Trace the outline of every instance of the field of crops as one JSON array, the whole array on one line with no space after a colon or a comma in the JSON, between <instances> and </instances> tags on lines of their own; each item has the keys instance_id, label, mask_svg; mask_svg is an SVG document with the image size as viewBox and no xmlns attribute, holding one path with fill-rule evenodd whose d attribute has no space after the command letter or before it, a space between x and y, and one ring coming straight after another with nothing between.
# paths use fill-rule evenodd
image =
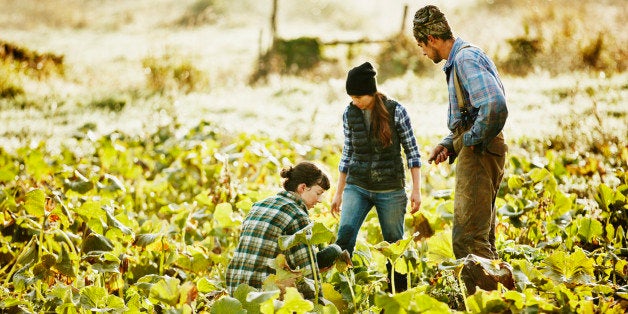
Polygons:
<instances>
[{"instance_id":1,"label":"field of crops","mask_svg":"<svg viewBox=\"0 0 628 314\"><path fill-rule=\"evenodd\" d=\"M454 259L451 241L455 164L434 166L425 162L427 153L445 133L446 88L437 64L421 75L409 72L380 82L382 90L408 107L423 157L421 211L405 217L405 238L395 243L384 243L375 212L369 214L360 232L351 267L341 261L318 278L324 305L304 299L293 287L280 291L280 281L293 275L278 257L275 276L270 277L261 291L242 285L232 297L226 293L225 271L237 243L241 224L253 203L280 191L280 168L305 160L317 162L329 175L333 186L311 212L311 232L283 239L285 245L305 242L319 247L334 241L339 222L329 211L342 146L341 112L349 100L344 91L344 66L357 60L321 65L325 72L303 75L276 75L257 85L246 82L255 62L258 30L245 22L263 23L259 12L265 12L262 2L186 1L184 6L173 0L98 3L72 0L59 7L60 1L0 1L13 15L0 12L0 23L7 31L0 34L2 47L31 47L32 60L44 56L52 63L1 59L0 69L0 313L141 313L456 313L626 313L628 304L628 76L623 67L622 33L611 38L586 70L551 73L550 64L555 61L539 54L537 67L527 76L504 75L510 114L505 131L509 148L504 178L497 200L497 247L500 259L512 267L515 286L468 294L460 276L466 261ZM349 31L333 33L339 36L364 28L378 35L390 29L348 21L339 12L374 13L376 5L350 11L349 4L337 5L332 1L307 1L302 4L286 4L283 18L299 13L301 5L318 18L306 21L330 31L335 27ZM455 17L464 16L459 8L472 8L501 22L512 1L477 2L442 3ZM560 36L583 29L556 13L539 13L548 2L537 0L530 9L530 27L561 21ZM408 274L409 291L386 293L386 261L393 262L398 272ZM607 10L619 18L617 2L603 2L597 6L580 8L580 14ZM379 51L367 45L350 53L377 60ZM293 35L302 20L286 22L283 35ZM468 39L481 40L474 21L465 31ZM380 13L395 16L403 6L383 8ZM488 271L498 268L498 262L482 265ZM102 19L94 19L95 8L102 9ZM496 42L482 42L489 50ZM211 46L198 38L215 40ZM323 23L320 15L335 20ZM587 53L587 44L576 47Z\"/></svg>"},{"instance_id":2,"label":"field of crops","mask_svg":"<svg viewBox=\"0 0 628 314\"><path fill-rule=\"evenodd\" d=\"M281 141L249 134L224 135L208 121L179 136L175 127L165 127L145 137L132 137L118 132L99 138L83 137L78 143L91 149L88 154L79 157L72 147L63 147L58 155L50 155L40 146L20 148L15 155L3 151L0 170L2 217L2 285L0 306L6 310L71 312L76 311L211 311L215 313L246 310L268 313L280 295L273 289L248 295L244 288L235 299L225 296L224 271L236 243L240 224L252 203L277 191L279 167L304 159L318 161L333 170L340 158L337 145L310 147L301 140ZM353 269L338 267L325 273L322 279L324 296L333 303L323 311L357 312L404 309L410 312L453 309L475 312L528 311L555 312L622 312L626 310L628 269L626 239L628 179L628 146L616 138L594 143L580 154L570 149L573 144L558 137L541 141L522 141L509 158L507 173L497 202L499 217L497 245L501 258L515 268L516 290L481 291L466 297L455 275L460 262L454 260L451 248L452 191L440 188L452 185L451 169L428 168L424 171L426 196L420 214L406 219L407 239L394 245L382 245L376 217L368 217L355 252ZM394 295L382 293L386 258L397 260L397 268L410 274L412 290ZM337 225L325 202L311 214L319 228L312 237L331 240ZM313 304L288 290L279 312L313 310ZM436 234L414 242L413 229L418 219L427 219Z\"/></svg>"}]
</instances>

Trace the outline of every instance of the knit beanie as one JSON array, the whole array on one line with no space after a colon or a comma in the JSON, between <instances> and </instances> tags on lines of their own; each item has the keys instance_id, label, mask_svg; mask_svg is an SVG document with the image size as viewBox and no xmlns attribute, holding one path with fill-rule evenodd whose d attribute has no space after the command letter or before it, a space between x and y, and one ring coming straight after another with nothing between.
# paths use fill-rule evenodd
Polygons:
<instances>
[{"instance_id":1,"label":"knit beanie","mask_svg":"<svg viewBox=\"0 0 628 314\"><path fill-rule=\"evenodd\" d=\"M374 94L377 90L375 76L376 72L372 66L369 62L366 62L361 65L353 68L348 72L346 84L347 95L357 96Z\"/></svg>"}]
</instances>

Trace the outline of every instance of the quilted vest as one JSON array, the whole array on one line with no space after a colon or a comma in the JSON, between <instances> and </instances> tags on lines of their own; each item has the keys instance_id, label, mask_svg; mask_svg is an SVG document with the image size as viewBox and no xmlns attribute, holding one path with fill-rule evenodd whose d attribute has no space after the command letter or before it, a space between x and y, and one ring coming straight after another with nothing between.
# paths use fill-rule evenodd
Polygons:
<instances>
[{"instance_id":1,"label":"quilted vest","mask_svg":"<svg viewBox=\"0 0 628 314\"><path fill-rule=\"evenodd\" d=\"M366 122L362 110L355 106L350 105L348 111L347 119L351 134L350 142L353 148L353 152L349 164L349 169L347 175L347 183L359 186L365 189L373 191L398 190L403 188L405 183L405 171L401 154L401 148L399 136L395 124L394 119L395 109L398 104L395 100L385 99L385 105L389 113L389 124L392 132L392 144L384 148L377 138L375 134L370 134L369 130L366 126Z\"/></svg>"}]
</instances>

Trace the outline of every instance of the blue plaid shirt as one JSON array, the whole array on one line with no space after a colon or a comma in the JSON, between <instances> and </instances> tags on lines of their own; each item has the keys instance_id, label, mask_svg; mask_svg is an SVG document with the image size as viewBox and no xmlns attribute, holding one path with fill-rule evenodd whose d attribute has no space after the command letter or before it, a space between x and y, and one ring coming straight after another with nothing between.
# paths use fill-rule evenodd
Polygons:
<instances>
[{"instance_id":1,"label":"blue plaid shirt","mask_svg":"<svg viewBox=\"0 0 628 314\"><path fill-rule=\"evenodd\" d=\"M453 132L462 122L462 116L458 104L452 71L454 64L470 116L471 128L463 137L463 142L465 146L479 145L483 148L503 129L508 115L504 89L497 70L494 64L483 51L459 38L457 38L452 48L449 56L443 69L447 75L449 99L448 127L452 132L440 143L453 151ZM461 50L466 46L470 47Z\"/></svg>"},{"instance_id":2,"label":"blue plaid shirt","mask_svg":"<svg viewBox=\"0 0 628 314\"><path fill-rule=\"evenodd\" d=\"M409 116L405 108L401 104L397 104L394 115L394 119L397 133L399 137L407 159L408 168L421 167L420 154L413 131ZM347 119L348 110L352 104L350 104L345 110L343 117L344 145L341 158L339 165L339 171L343 173L347 173L349 168L349 163L353 152L353 148L351 144L351 131Z\"/></svg>"}]
</instances>

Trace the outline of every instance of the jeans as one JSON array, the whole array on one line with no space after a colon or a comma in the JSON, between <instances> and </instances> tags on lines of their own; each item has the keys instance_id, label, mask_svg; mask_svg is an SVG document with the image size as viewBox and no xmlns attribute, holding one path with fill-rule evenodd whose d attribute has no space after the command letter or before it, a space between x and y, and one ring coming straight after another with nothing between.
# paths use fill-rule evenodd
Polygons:
<instances>
[{"instance_id":1,"label":"jeans","mask_svg":"<svg viewBox=\"0 0 628 314\"><path fill-rule=\"evenodd\" d=\"M355 185L347 184L344 189L342 207L338 235L336 243L345 251L345 248L351 255L354 249L358 233L367 215L373 206L376 208L384 240L390 243L392 243L403 238L404 216L408 201L406 193L404 189L388 192L372 192L359 187Z\"/></svg>"}]
</instances>

